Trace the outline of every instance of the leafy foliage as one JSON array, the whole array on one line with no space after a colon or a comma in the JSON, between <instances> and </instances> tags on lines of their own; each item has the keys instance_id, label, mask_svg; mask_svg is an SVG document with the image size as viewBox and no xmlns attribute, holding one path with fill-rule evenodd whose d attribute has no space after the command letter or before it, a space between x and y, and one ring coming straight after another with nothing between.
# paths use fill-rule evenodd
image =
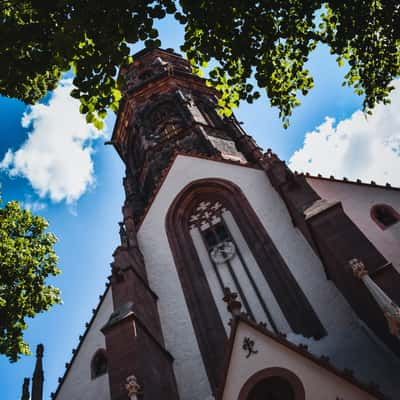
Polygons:
<instances>
[{"instance_id":1,"label":"leafy foliage","mask_svg":"<svg viewBox=\"0 0 400 400\"><path fill-rule=\"evenodd\" d=\"M75 74L73 96L80 99L82 112L88 120L100 128L107 109L117 110L120 97L117 75L118 67L131 61L128 45L142 40L149 47L159 47L158 31L154 27L154 21L172 13L185 28L185 42L182 47L197 70L212 60L218 64L210 73L209 79L222 93L220 104L222 111L228 116L241 99L251 102L260 96L259 89L265 90L273 106L278 107L285 126L294 108L300 104L299 93L306 95L313 86L313 79L306 67L309 56L319 43L326 44L337 58L339 66L345 63L350 67L342 84L352 86L357 94L364 96L364 110L369 111L378 102L387 102L392 80L400 74L400 5L396 0L268 0L254 1L232 0L179 0L179 12L174 0L3 0L0 10L0 34L2 38L0 50L0 93L30 103L37 101L56 86L62 72L72 68ZM259 88L252 87L250 80L254 76Z\"/></svg>"},{"instance_id":2,"label":"leafy foliage","mask_svg":"<svg viewBox=\"0 0 400 400\"><path fill-rule=\"evenodd\" d=\"M23 331L28 327L24 319L33 317L38 313L48 310L53 305L61 302L59 289L45 283L47 277L56 275L60 272L57 266L57 258L53 249L56 239L53 234L45 232L48 225L44 218L32 215L30 211L21 209L19 203L13 201L0 208L0 354L4 354L12 361L16 361L21 354L30 354L29 345L23 341Z\"/></svg>"}]
</instances>

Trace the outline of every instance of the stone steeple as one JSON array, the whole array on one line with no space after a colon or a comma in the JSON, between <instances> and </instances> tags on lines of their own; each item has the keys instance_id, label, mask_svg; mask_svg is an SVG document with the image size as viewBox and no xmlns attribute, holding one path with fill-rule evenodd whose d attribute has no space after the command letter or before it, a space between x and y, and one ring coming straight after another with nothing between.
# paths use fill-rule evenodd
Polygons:
<instances>
[{"instance_id":1,"label":"stone steeple","mask_svg":"<svg viewBox=\"0 0 400 400\"><path fill-rule=\"evenodd\" d=\"M176 153L197 154L205 157L229 160L244 164L253 164L261 154L250 136L243 131L234 117L224 119L218 115L218 94L215 89L206 85L205 81L192 73L190 63L179 55L170 50L155 49L142 51L134 55L134 62L120 71L125 80L125 85L122 89L123 97L111 141L126 165L125 187L127 191L127 199L133 210L135 223L142 217L156 186L168 164ZM257 156L253 151L258 150Z\"/></svg>"},{"instance_id":2,"label":"stone steeple","mask_svg":"<svg viewBox=\"0 0 400 400\"><path fill-rule=\"evenodd\" d=\"M43 389L44 375L42 361L44 348L43 344L38 344L36 351L36 363L35 368L32 379L32 395L31 400L43 400Z\"/></svg>"}]
</instances>

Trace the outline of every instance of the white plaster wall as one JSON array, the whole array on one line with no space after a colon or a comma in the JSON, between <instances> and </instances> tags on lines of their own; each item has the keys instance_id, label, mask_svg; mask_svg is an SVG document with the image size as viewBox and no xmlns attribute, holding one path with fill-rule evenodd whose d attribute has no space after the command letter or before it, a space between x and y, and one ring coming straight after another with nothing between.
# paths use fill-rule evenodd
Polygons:
<instances>
[{"instance_id":1,"label":"white plaster wall","mask_svg":"<svg viewBox=\"0 0 400 400\"><path fill-rule=\"evenodd\" d=\"M308 177L307 181L320 196L325 199L341 201L344 209L348 216L357 224L360 229L375 246L395 267L400 273L400 223L383 231L372 219L369 212L374 204L386 204L391 206L400 214L400 190L396 190L378 187L325 180L316 178Z\"/></svg>"},{"instance_id":2,"label":"white plaster wall","mask_svg":"<svg viewBox=\"0 0 400 400\"><path fill-rule=\"evenodd\" d=\"M100 330L107 322L113 310L111 287L109 288L93 322L82 343L72 365L67 374L56 398L58 400L111 400L110 394L108 373L91 380L91 359L98 349L105 348L105 339L103 334Z\"/></svg>"},{"instance_id":3,"label":"white plaster wall","mask_svg":"<svg viewBox=\"0 0 400 400\"><path fill-rule=\"evenodd\" d=\"M236 333L236 336L227 377L227 383L224 392L223 400L230 400L237 399L241 389L249 378L257 372L266 368L278 367L292 371L299 378L303 385L305 392L305 398L308 400L335 400L339 399L364 400L374 400L376 398L354 385L318 365L314 362L289 349L285 346L262 334L244 323L240 323ZM246 359L246 353L242 348L242 344L245 337L248 337L255 342L254 349L259 352Z\"/></svg>"},{"instance_id":4,"label":"white plaster wall","mask_svg":"<svg viewBox=\"0 0 400 400\"><path fill-rule=\"evenodd\" d=\"M179 155L176 159L146 216L138 232L138 239L145 259L150 285L159 297L159 311L167 348L175 358L174 366L181 400L203 400L211 394L206 374L199 350L165 230L165 218L169 207L179 192L190 182L204 178L221 178L233 182L240 187L288 265L292 273L315 310L329 335L318 342L308 341L313 351L328 355L341 367L355 368L367 380L373 379L387 386L391 385L390 371L400 370L400 362L392 356L362 327L345 300L331 282L326 279L323 267L320 261L302 235L293 225L285 205L278 194L272 187L263 171L243 166Z\"/></svg>"}]
</instances>

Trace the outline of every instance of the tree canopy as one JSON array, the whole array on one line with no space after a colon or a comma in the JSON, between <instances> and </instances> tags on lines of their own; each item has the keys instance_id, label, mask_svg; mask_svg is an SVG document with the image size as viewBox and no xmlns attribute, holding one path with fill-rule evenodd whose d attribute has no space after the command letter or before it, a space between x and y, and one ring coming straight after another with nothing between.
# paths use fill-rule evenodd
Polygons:
<instances>
[{"instance_id":1,"label":"tree canopy","mask_svg":"<svg viewBox=\"0 0 400 400\"><path fill-rule=\"evenodd\" d=\"M13 201L0 208L0 354L6 355L10 361L16 361L21 354L30 354L29 345L23 340L23 332L27 327L26 319L34 317L38 313L48 310L53 305L61 302L59 289L45 283L46 278L56 275L60 272L57 266L57 258L53 249L56 239L54 235L46 232L48 224L44 218L32 215L30 211L21 209L19 203Z\"/></svg>"},{"instance_id":2,"label":"tree canopy","mask_svg":"<svg viewBox=\"0 0 400 400\"><path fill-rule=\"evenodd\" d=\"M117 111L120 96L117 73L119 67L131 61L129 45L142 41L149 47L157 47L161 44L154 22L170 13L185 27L185 38L182 49L198 71L210 61L214 61L216 66L209 73L209 79L222 93L219 103L225 115L230 115L230 109L242 100L251 102L260 96L259 90L265 90L272 105L277 107L286 126L294 108L300 104L299 95L306 95L314 84L306 65L309 56L319 43L327 45L340 66L347 63L348 69L343 84L353 87L356 93L364 97L363 105L367 113L378 102L387 102L392 80L400 74L400 6L398 0L233 0L229 1L215 0L96 0L3 0L0 6L0 94L20 99L27 103L34 103L55 87L63 72L72 68L75 75L72 96L81 99L81 112L99 128L108 108ZM253 87L251 80L254 76L258 87Z\"/></svg>"}]
</instances>

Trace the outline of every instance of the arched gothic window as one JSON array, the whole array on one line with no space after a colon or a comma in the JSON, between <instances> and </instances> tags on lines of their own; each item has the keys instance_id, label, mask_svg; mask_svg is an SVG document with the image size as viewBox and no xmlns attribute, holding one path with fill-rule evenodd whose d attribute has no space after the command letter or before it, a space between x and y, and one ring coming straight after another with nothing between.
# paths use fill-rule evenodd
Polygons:
<instances>
[{"instance_id":1,"label":"arched gothic window","mask_svg":"<svg viewBox=\"0 0 400 400\"><path fill-rule=\"evenodd\" d=\"M106 373L107 373L108 364L107 361L106 353L104 349L99 349L95 354L92 359L91 364L91 375L92 379L94 379Z\"/></svg>"},{"instance_id":2,"label":"arched gothic window","mask_svg":"<svg viewBox=\"0 0 400 400\"><path fill-rule=\"evenodd\" d=\"M400 221L400 216L391 206L384 204L379 204L373 206L371 210L371 217L377 224L380 228L384 230L390 227Z\"/></svg>"},{"instance_id":3,"label":"arched gothic window","mask_svg":"<svg viewBox=\"0 0 400 400\"><path fill-rule=\"evenodd\" d=\"M245 310L252 318L266 322L271 330L277 330L268 307L267 291L274 298L288 326L295 332L308 337L320 338L326 334L324 328L256 214L239 187L231 182L220 179L205 179L192 182L176 197L167 214L166 227L169 241L200 349L212 387L216 387L224 358L224 344L226 340L226 333L223 322L227 322L226 307L222 301L224 286L238 293Z\"/></svg>"}]
</instances>

